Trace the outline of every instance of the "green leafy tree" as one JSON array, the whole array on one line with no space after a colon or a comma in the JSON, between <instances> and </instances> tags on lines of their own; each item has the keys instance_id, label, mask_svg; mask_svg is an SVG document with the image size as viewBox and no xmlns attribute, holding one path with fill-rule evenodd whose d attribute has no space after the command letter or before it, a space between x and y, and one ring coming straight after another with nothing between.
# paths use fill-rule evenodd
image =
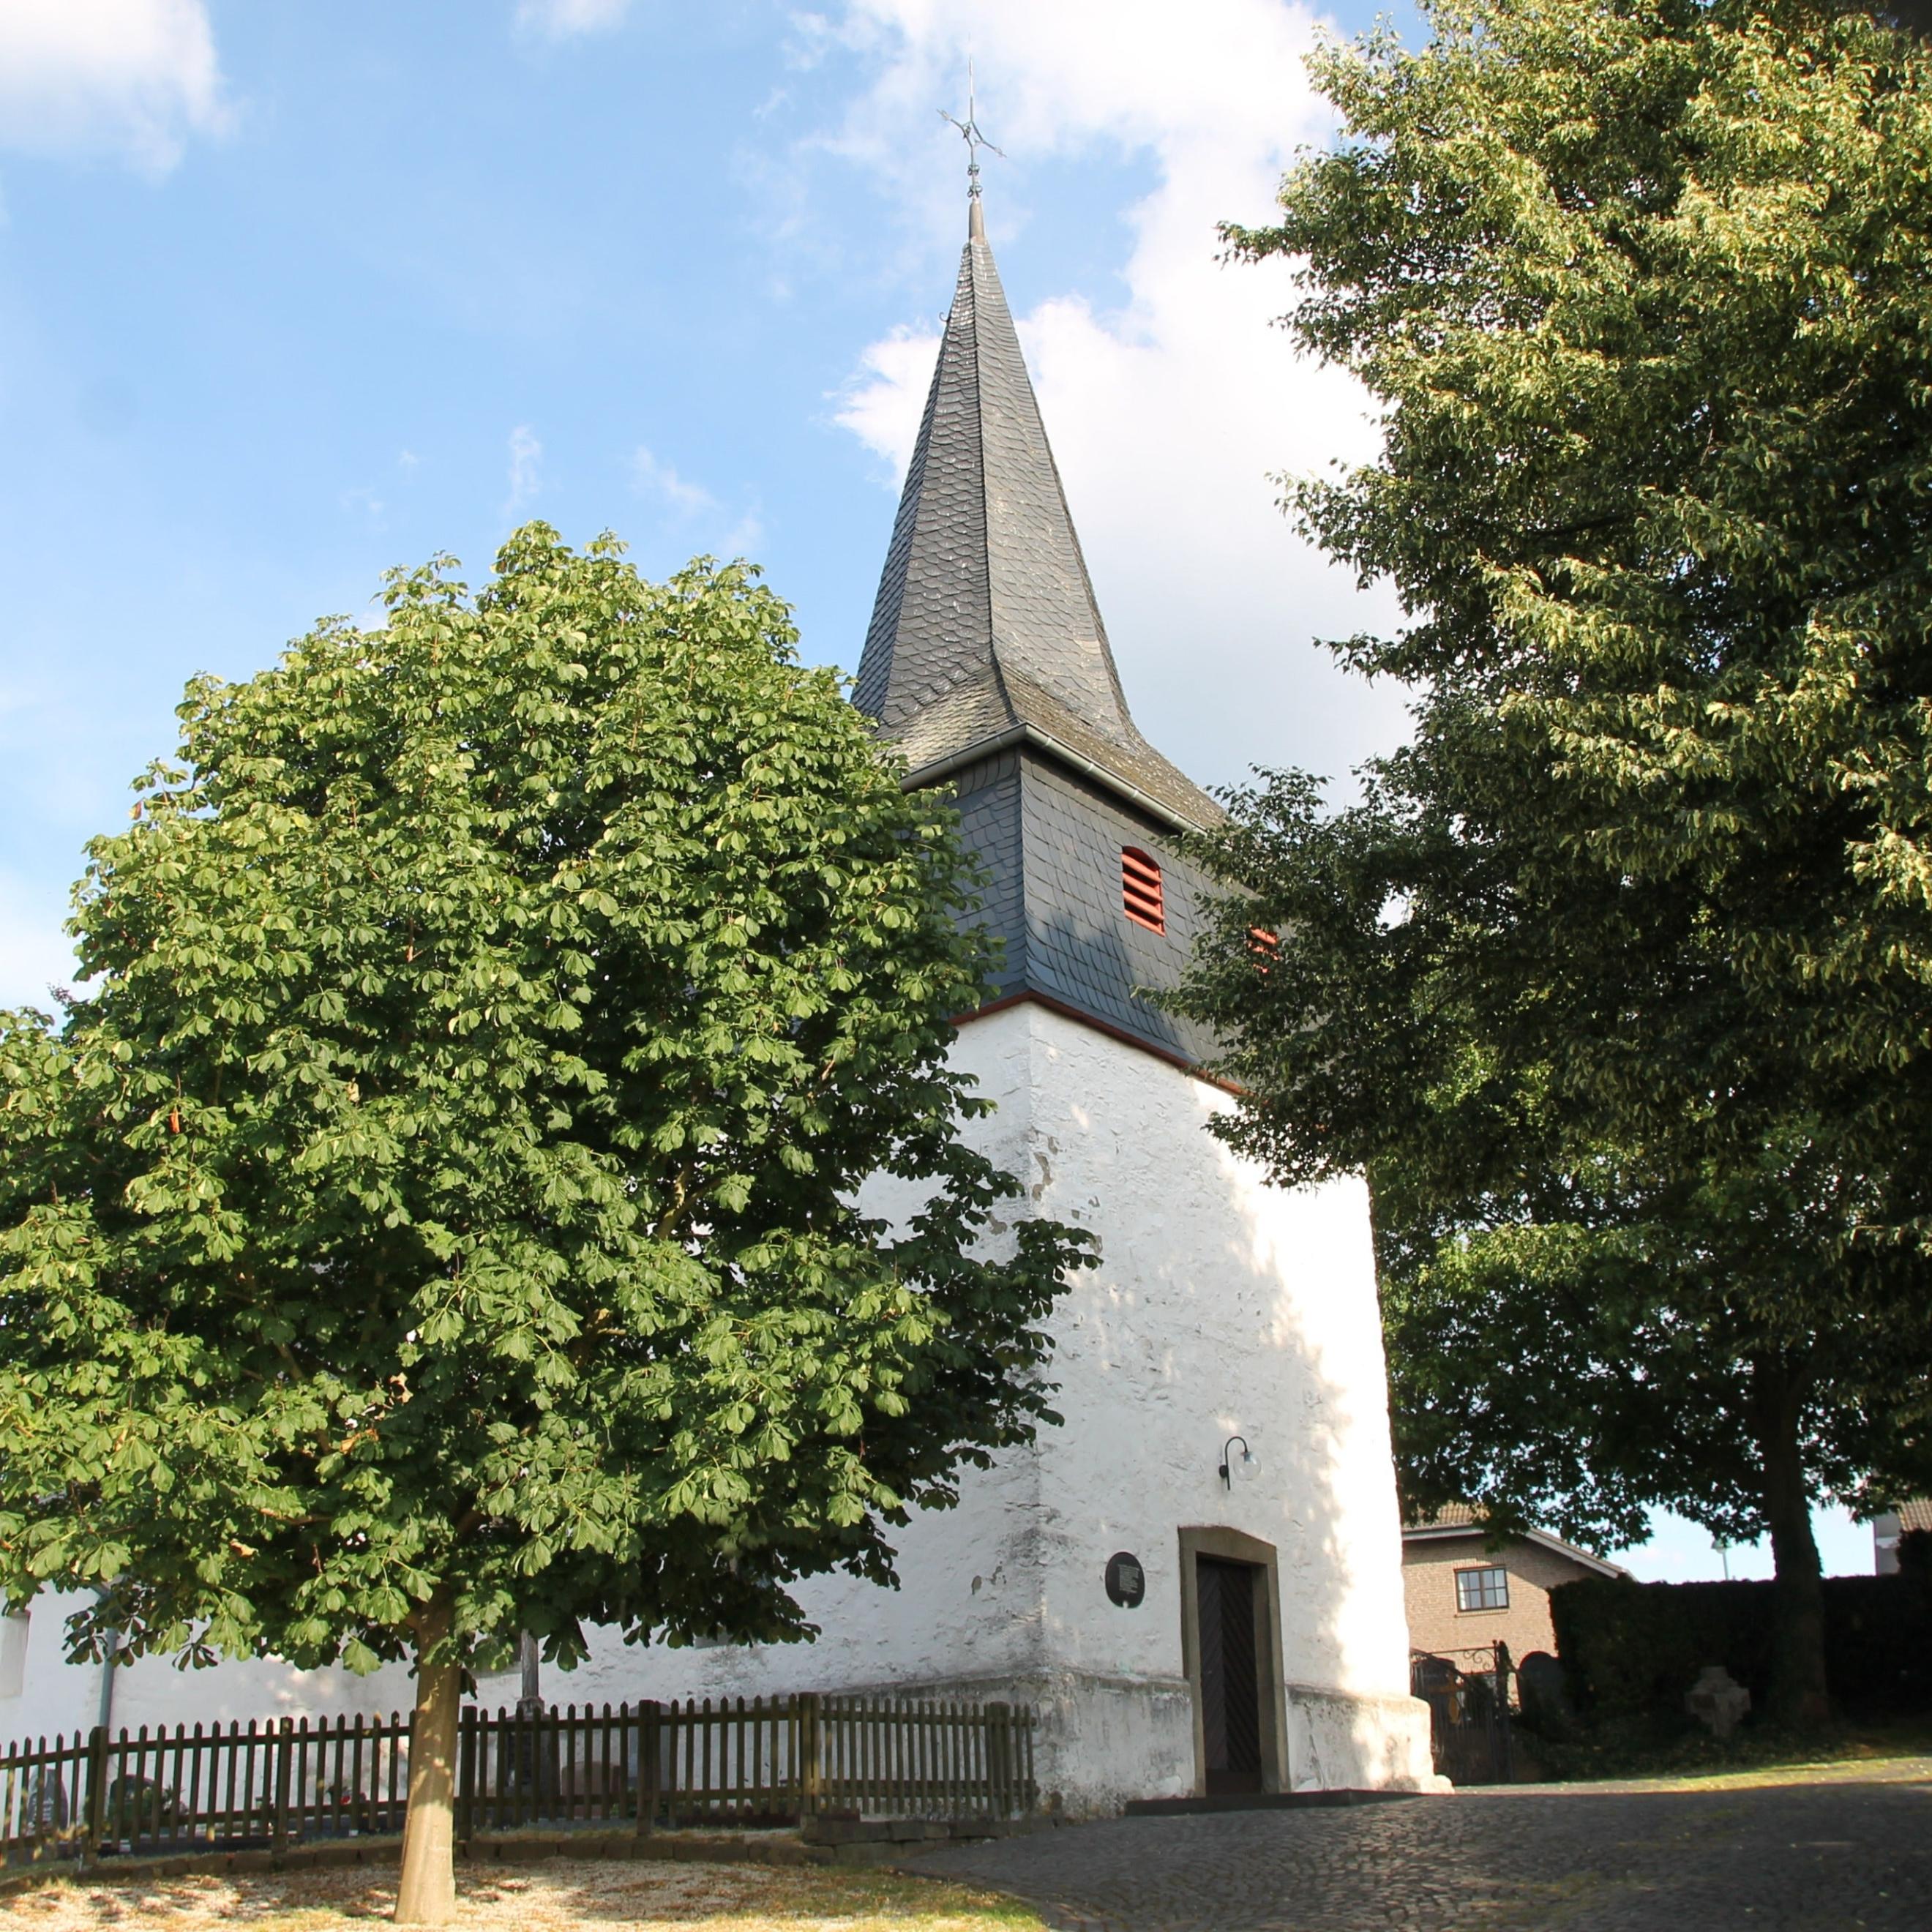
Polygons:
<instances>
[{"instance_id":1,"label":"green leafy tree","mask_svg":"<svg viewBox=\"0 0 1932 1932\"><path fill-rule=\"evenodd\" d=\"M958 1472L1048 1422L1040 1325L1084 1238L1024 1217L987 1258L994 1209L1018 1190L959 1138L978 1103L948 1065L949 1018L982 998L986 943L958 918L971 883L950 814L928 794L908 794L830 674L798 666L787 610L742 568L696 566L661 586L642 580L607 538L579 556L532 524L473 599L439 564L392 581L382 629L326 622L253 680L189 688L179 765L149 772L130 830L94 842L73 925L92 992L59 1024L11 1015L0 1043L0 1588L17 1603L45 1586L99 1588L69 1628L76 1654L153 1652L415 1664L417 1702L400 1919L437 1923L452 1910L449 1795L462 1672L505 1661L524 1630L567 1666L593 1622L634 1638L809 1636L789 1585L834 1568L890 1583L892 1526L954 1497ZM927 1204L897 1232L862 1210L861 1184L880 1173L919 1184Z\"/></svg>"},{"instance_id":2,"label":"green leafy tree","mask_svg":"<svg viewBox=\"0 0 1932 1932\"><path fill-rule=\"evenodd\" d=\"M1229 231L1238 252L1304 262L1298 343L1361 378L1386 425L1378 462L1293 486L1292 507L1333 554L1400 591L1406 626L1338 647L1354 668L1406 681L1416 695L1414 743L1372 770L1361 808L1329 817L1305 782L1281 778L1242 799L1217 860L1262 905L1232 910L1188 998L1235 1043L1229 1066L1256 1096L1235 1134L1289 1179L1365 1164L1376 1190L1408 1484L1419 1503L1456 1493L1618 1540L1662 1502L1732 1537L1768 1530L1781 1588L1778 1705L1799 1719L1824 1708L1819 1571L1808 1504L1925 1474L1931 1351L1925 1254L1932 1148L1932 55L1864 14L1772 0L1482 0L1432 8L1432 38L1414 53L1384 36L1317 58L1346 133L1288 175L1277 226ZM1244 937L1257 916L1282 923L1281 957L1257 975Z\"/></svg>"},{"instance_id":3,"label":"green leafy tree","mask_svg":"<svg viewBox=\"0 0 1932 1932\"><path fill-rule=\"evenodd\" d=\"M1565 1064L1539 1057L1540 1009L1552 977L1525 962L1507 987L1488 954L1508 926L1472 880L1431 802L1394 800L1379 786L1362 807L1330 816L1306 778L1287 776L1237 798L1228 832L1207 850L1220 875L1254 893L1231 902L1186 989L1184 1004L1233 1042L1225 1065L1249 1096L1226 1136L1289 1185L1363 1168L1370 1177L1402 1491L1413 1511L1473 1500L1498 1532L1537 1522L1602 1547L1641 1539L1651 1507L1674 1508L1732 1542L1772 1530L1786 1599L1778 1652L1778 1708L1802 1720L1822 1696L1822 1607L1808 1508L1820 1492L1876 1499L1925 1486L1925 1396L1932 1343L1916 1246L1870 1224L1868 1190L1831 1167L1811 1125L1794 1112L1768 1142L1726 1147L1700 1112L1682 1133L1618 1141L1617 1123L1567 1101ZM1248 934L1258 920L1288 936L1258 974Z\"/></svg>"}]
</instances>

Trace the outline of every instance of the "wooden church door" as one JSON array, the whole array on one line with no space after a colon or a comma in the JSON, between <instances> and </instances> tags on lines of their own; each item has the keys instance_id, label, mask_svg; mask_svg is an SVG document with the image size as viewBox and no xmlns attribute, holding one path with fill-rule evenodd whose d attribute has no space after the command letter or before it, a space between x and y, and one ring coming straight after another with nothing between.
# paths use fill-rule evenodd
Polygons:
<instances>
[{"instance_id":1,"label":"wooden church door","mask_svg":"<svg viewBox=\"0 0 1932 1932\"><path fill-rule=\"evenodd\" d=\"M1207 1794L1259 1792L1262 1783L1256 1616L1257 1568L1250 1564L1203 1556L1196 1563L1202 1731Z\"/></svg>"}]
</instances>

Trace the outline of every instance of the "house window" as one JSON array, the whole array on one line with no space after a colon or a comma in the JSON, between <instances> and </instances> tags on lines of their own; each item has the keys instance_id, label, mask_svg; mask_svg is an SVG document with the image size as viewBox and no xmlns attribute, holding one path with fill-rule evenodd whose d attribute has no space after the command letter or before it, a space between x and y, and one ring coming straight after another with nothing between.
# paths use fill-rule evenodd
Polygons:
<instances>
[{"instance_id":1,"label":"house window","mask_svg":"<svg viewBox=\"0 0 1932 1932\"><path fill-rule=\"evenodd\" d=\"M1149 854L1137 848L1123 848L1121 856L1123 906L1127 919L1158 934L1166 932L1161 868Z\"/></svg>"},{"instance_id":2,"label":"house window","mask_svg":"<svg viewBox=\"0 0 1932 1932\"><path fill-rule=\"evenodd\" d=\"M1498 1566L1459 1570L1454 1572L1458 1612L1469 1612L1506 1610L1509 1605L1508 1572L1503 1567Z\"/></svg>"}]
</instances>

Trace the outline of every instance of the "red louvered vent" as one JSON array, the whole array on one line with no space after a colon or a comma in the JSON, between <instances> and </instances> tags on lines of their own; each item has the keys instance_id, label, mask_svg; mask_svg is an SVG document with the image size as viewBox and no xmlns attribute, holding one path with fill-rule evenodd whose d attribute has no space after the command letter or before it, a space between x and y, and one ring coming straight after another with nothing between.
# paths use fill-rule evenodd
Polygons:
<instances>
[{"instance_id":1,"label":"red louvered vent","mask_svg":"<svg viewBox=\"0 0 1932 1932\"><path fill-rule=\"evenodd\" d=\"M1126 916L1132 921L1159 934L1165 932L1164 904L1161 870L1158 863L1148 854L1136 848L1123 848L1121 860L1123 904Z\"/></svg>"},{"instance_id":2,"label":"red louvered vent","mask_svg":"<svg viewBox=\"0 0 1932 1932\"><path fill-rule=\"evenodd\" d=\"M1278 934L1271 930L1256 927L1250 928L1249 938L1250 949L1256 960L1258 970L1265 975L1278 953L1280 944Z\"/></svg>"}]
</instances>

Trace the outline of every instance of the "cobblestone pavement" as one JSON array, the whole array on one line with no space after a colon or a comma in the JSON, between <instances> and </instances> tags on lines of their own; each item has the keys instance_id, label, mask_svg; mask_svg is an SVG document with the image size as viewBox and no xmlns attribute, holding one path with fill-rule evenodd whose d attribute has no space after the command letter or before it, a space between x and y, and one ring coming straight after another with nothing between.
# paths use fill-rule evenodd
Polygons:
<instances>
[{"instance_id":1,"label":"cobblestone pavement","mask_svg":"<svg viewBox=\"0 0 1932 1932\"><path fill-rule=\"evenodd\" d=\"M1024 1898L1062 1932L1932 1932L1932 1766L1916 1774L1722 1790L1552 1788L1460 1793L1345 1807L1124 1819L926 1855L908 1868L1001 1889Z\"/></svg>"}]
</instances>

